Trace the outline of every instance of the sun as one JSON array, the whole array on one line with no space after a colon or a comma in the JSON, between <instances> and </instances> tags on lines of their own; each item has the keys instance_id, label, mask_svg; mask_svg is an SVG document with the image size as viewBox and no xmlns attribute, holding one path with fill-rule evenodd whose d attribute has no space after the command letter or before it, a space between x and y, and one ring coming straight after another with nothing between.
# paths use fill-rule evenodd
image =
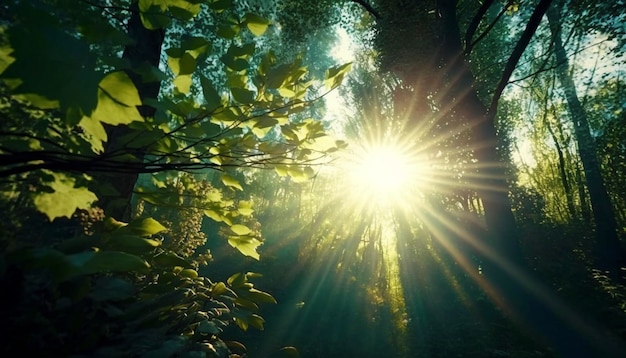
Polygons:
<instances>
[{"instance_id":1,"label":"sun","mask_svg":"<svg viewBox=\"0 0 626 358\"><path fill-rule=\"evenodd\" d=\"M357 144L355 148L346 159L346 164L344 168L347 172L346 188L352 201L360 205L389 208L391 206L403 206L413 196L416 190L423 189L429 172L428 163L416 149L399 141L388 140L383 142Z\"/></svg>"}]
</instances>

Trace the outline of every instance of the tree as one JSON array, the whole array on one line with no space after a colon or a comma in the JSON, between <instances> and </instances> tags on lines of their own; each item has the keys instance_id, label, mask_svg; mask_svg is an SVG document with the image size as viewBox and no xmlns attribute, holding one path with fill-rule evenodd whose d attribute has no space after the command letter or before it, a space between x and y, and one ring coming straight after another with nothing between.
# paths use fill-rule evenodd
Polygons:
<instances>
[{"instance_id":1,"label":"tree","mask_svg":"<svg viewBox=\"0 0 626 358\"><path fill-rule=\"evenodd\" d=\"M578 150L583 166L591 203L596 228L597 254L597 264L600 268L610 271L614 277L619 278L620 264L624 259L617 233L617 224L611 200L606 189L598 159L596 146L592 137L586 113L578 97L574 81L569 73L568 58L562 42L561 34L560 11L562 7L562 2L558 2L548 10L547 15L554 43L554 52L556 61L559 65L556 70L567 101L571 119L574 124L574 132L578 145Z\"/></svg>"},{"instance_id":2,"label":"tree","mask_svg":"<svg viewBox=\"0 0 626 358\"><path fill-rule=\"evenodd\" d=\"M476 79L467 62L470 58L475 31L494 1L486 1L481 4L469 25L464 49L457 14L457 2L444 0L428 2L387 2L379 4L379 32L380 44L384 49L383 69L400 71L402 78L412 78L408 85L414 86L416 99L412 104L418 108L424 108L430 96L443 113L438 116L445 124L452 124L447 130L470 130L471 150L478 163L478 176L471 180L472 189L478 192L484 207L489 238L487 246L482 247L486 271L479 280L484 280L485 288L498 303L521 322L542 332L561 353L567 355L606 349L586 339L580 339L582 333L572 327L571 317L541 297L532 281L532 273L528 268L519 245L515 222L508 196L508 186L502 160L498 152L499 143L495 121L499 100L524 51L529 44L550 4L549 0L538 2L527 20L524 29L503 65L498 81L494 85L488 106L484 104L476 91ZM397 43L406 39L413 39L403 50ZM507 2L502 8L502 14L512 4ZM477 41L485 36L481 34Z\"/></svg>"}]
</instances>

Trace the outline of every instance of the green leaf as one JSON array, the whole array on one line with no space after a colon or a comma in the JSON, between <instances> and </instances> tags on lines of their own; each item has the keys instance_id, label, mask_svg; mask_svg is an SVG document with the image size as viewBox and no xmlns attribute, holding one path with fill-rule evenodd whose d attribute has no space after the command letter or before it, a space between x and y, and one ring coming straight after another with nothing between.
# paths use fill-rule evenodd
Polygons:
<instances>
[{"instance_id":1,"label":"green leaf","mask_svg":"<svg viewBox=\"0 0 626 358\"><path fill-rule=\"evenodd\" d=\"M254 302L259 303L268 303L277 304L276 300L273 296L266 292L252 288L247 292L245 293L244 297Z\"/></svg>"},{"instance_id":2,"label":"green leaf","mask_svg":"<svg viewBox=\"0 0 626 358\"><path fill-rule=\"evenodd\" d=\"M2 74L9 66L9 65L15 61L15 58L10 55L13 51L13 50L10 46L4 45L0 47L0 74Z\"/></svg>"},{"instance_id":3,"label":"green leaf","mask_svg":"<svg viewBox=\"0 0 626 358\"><path fill-rule=\"evenodd\" d=\"M243 236L236 237L228 237L228 243L233 247L240 251L243 255L251 257L259 261L260 257L256 250L262 243L258 240L254 238Z\"/></svg>"},{"instance_id":4,"label":"green leaf","mask_svg":"<svg viewBox=\"0 0 626 358\"><path fill-rule=\"evenodd\" d=\"M30 6L29 2L22 2L18 8L16 17L26 21L19 21L12 25L6 32L11 50L2 46L0 66L8 66L2 74L3 78L14 83L12 90L13 94L33 94L49 100L44 102L48 106L57 100L62 108L80 108L83 113L89 113L95 108L97 101L97 86L103 75L96 71L96 57L91 51L89 45L86 41L66 32L66 28L54 14L45 12Z\"/></svg>"},{"instance_id":5,"label":"green leaf","mask_svg":"<svg viewBox=\"0 0 626 358\"><path fill-rule=\"evenodd\" d=\"M70 218L73 213L78 209L86 209L90 207L92 203L98 200L95 194L90 191L85 187L75 187L76 180L62 173L47 172L55 179L47 185L52 189L52 193L43 192L39 192L34 195L34 203L36 208L47 216L50 221L60 217L65 217Z\"/></svg>"},{"instance_id":6,"label":"green leaf","mask_svg":"<svg viewBox=\"0 0 626 358\"><path fill-rule=\"evenodd\" d=\"M147 28L153 30L168 26L171 16L186 21L198 14L201 8L199 3L195 1L177 0L139 0L139 6L142 23Z\"/></svg>"},{"instance_id":7,"label":"green leaf","mask_svg":"<svg viewBox=\"0 0 626 358\"><path fill-rule=\"evenodd\" d=\"M252 13L248 13L245 17L245 23L248 28L255 36L259 36L263 35L266 31L270 23L270 21L264 18Z\"/></svg>"},{"instance_id":8,"label":"green leaf","mask_svg":"<svg viewBox=\"0 0 626 358\"><path fill-rule=\"evenodd\" d=\"M347 63L340 66L329 68L326 72L325 78L324 82L327 88L331 89L335 88L340 85L346 73L350 71L352 63Z\"/></svg>"},{"instance_id":9,"label":"green leaf","mask_svg":"<svg viewBox=\"0 0 626 358\"><path fill-rule=\"evenodd\" d=\"M160 266L171 267L180 266L186 268L193 268L193 265L183 258L179 256L174 253L168 252L164 252L159 254L154 257L152 262L156 265Z\"/></svg>"},{"instance_id":10,"label":"green leaf","mask_svg":"<svg viewBox=\"0 0 626 358\"><path fill-rule=\"evenodd\" d=\"M221 178L222 183L227 186L235 188L241 191L243 191L243 188L239 182L228 174L223 174Z\"/></svg>"},{"instance_id":11,"label":"green leaf","mask_svg":"<svg viewBox=\"0 0 626 358\"><path fill-rule=\"evenodd\" d=\"M254 102L255 98L255 92L246 89L233 87L232 89L231 87L231 92L233 96L233 99L238 102L244 104L249 104Z\"/></svg>"},{"instance_id":12,"label":"green leaf","mask_svg":"<svg viewBox=\"0 0 626 358\"><path fill-rule=\"evenodd\" d=\"M264 330L264 319L260 316L255 314L251 314L248 318L248 324L253 327L259 330Z\"/></svg>"},{"instance_id":13,"label":"green leaf","mask_svg":"<svg viewBox=\"0 0 626 358\"><path fill-rule=\"evenodd\" d=\"M250 216L255 211L252 209L252 205L251 201L245 201L241 200L243 201L239 201L238 205L238 209L237 209L240 214L244 216Z\"/></svg>"},{"instance_id":14,"label":"green leaf","mask_svg":"<svg viewBox=\"0 0 626 358\"><path fill-rule=\"evenodd\" d=\"M196 270L192 269L184 269L178 274L181 276L194 279L199 277L198 273Z\"/></svg>"},{"instance_id":15,"label":"green leaf","mask_svg":"<svg viewBox=\"0 0 626 358\"><path fill-rule=\"evenodd\" d=\"M233 0L214 0L208 3L209 7L213 10L220 12L229 8L233 6Z\"/></svg>"},{"instance_id":16,"label":"green leaf","mask_svg":"<svg viewBox=\"0 0 626 358\"><path fill-rule=\"evenodd\" d=\"M227 280L228 285L232 287L236 288L247 282L247 278L246 275L240 272L237 272L229 277Z\"/></svg>"},{"instance_id":17,"label":"green leaf","mask_svg":"<svg viewBox=\"0 0 626 358\"><path fill-rule=\"evenodd\" d=\"M207 111L211 112L220 107L222 103L222 99L220 95L215 88L210 80L204 76L200 76L200 81L206 103Z\"/></svg>"},{"instance_id":18,"label":"green leaf","mask_svg":"<svg viewBox=\"0 0 626 358\"><path fill-rule=\"evenodd\" d=\"M217 282L211 289L211 293L210 293L212 297L216 297L221 295L224 293L228 292L228 290L226 286L223 282Z\"/></svg>"},{"instance_id":19,"label":"green leaf","mask_svg":"<svg viewBox=\"0 0 626 358\"><path fill-rule=\"evenodd\" d=\"M156 30L168 26L171 20L170 17L163 13L163 9L158 5L152 4L159 0L139 0L140 17L144 27L150 30Z\"/></svg>"},{"instance_id":20,"label":"green leaf","mask_svg":"<svg viewBox=\"0 0 626 358\"><path fill-rule=\"evenodd\" d=\"M301 357L299 353L295 347L287 346L289 347L284 347L279 350L279 354L274 358L299 358Z\"/></svg>"},{"instance_id":21,"label":"green leaf","mask_svg":"<svg viewBox=\"0 0 626 358\"><path fill-rule=\"evenodd\" d=\"M91 145L92 150L96 153L102 153L104 149L103 143L107 141L108 137L105 129L101 121L97 120L92 117L83 116L78 125L84 130L85 136L84 136Z\"/></svg>"},{"instance_id":22,"label":"green leaf","mask_svg":"<svg viewBox=\"0 0 626 358\"><path fill-rule=\"evenodd\" d=\"M179 75L173 82L173 83L177 91L181 93L185 94L189 93L192 83L192 79L191 75Z\"/></svg>"},{"instance_id":23,"label":"green leaf","mask_svg":"<svg viewBox=\"0 0 626 358\"><path fill-rule=\"evenodd\" d=\"M142 117L139 113L136 106L140 106L142 103L135 85L125 72L117 71L109 74L103 78L99 85L98 92L98 100L96 108L91 114L90 117L101 122L113 125L128 124L134 121L143 121Z\"/></svg>"},{"instance_id":24,"label":"green leaf","mask_svg":"<svg viewBox=\"0 0 626 358\"><path fill-rule=\"evenodd\" d=\"M150 265L144 260L137 256L122 252L110 251L97 251L70 255L69 254L68 259L79 267L79 273L84 275L97 273L120 272L146 272Z\"/></svg>"},{"instance_id":25,"label":"green leaf","mask_svg":"<svg viewBox=\"0 0 626 358\"><path fill-rule=\"evenodd\" d=\"M228 24L230 25L223 25L219 26L217 31L217 35L225 39L232 39L236 37L240 30L240 27L236 25Z\"/></svg>"},{"instance_id":26,"label":"green leaf","mask_svg":"<svg viewBox=\"0 0 626 358\"><path fill-rule=\"evenodd\" d=\"M161 245L161 242L157 240L149 239L133 235L115 235L108 240L106 247L109 250L125 252L137 254L143 254L151 251L155 248Z\"/></svg>"},{"instance_id":27,"label":"green leaf","mask_svg":"<svg viewBox=\"0 0 626 358\"><path fill-rule=\"evenodd\" d=\"M118 234L127 234L142 236L148 236L156 234L163 231L168 229L154 219L150 217L146 218L136 219L132 221L127 225L120 228L115 232Z\"/></svg>"},{"instance_id":28,"label":"green leaf","mask_svg":"<svg viewBox=\"0 0 626 358\"><path fill-rule=\"evenodd\" d=\"M236 58L228 55L225 55L221 57L222 62L229 68L235 71L242 71L248 69L249 65L248 61L244 59L240 58Z\"/></svg>"},{"instance_id":29,"label":"green leaf","mask_svg":"<svg viewBox=\"0 0 626 358\"><path fill-rule=\"evenodd\" d=\"M227 55L232 58L248 58L254 54L257 45L253 42L250 43L247 43L241 46L233 44L229 47L227 51Z\"/></svg>"},{"instance_id":30,"label":"green leaf","mask_svg":"<svg viewBox=\"0 0 626 358\"><path fill-rule=\"evenodd\" d=\"M240 235L246 235L250 233L251 233L251 228L250 230L247 226L239 224L237 224L230 227L230 228L235 234Z\"/></svg>"},{"instance_id":31,"label":"green leaf","mask_svg":"<svg viewBox=\"0 0 626 358\"><path fill-rule=\"evenodd\" d=\"M223 218L220 214L213 210L209 209L205 210L204 209L204 214L208 217L212 219L217 222L222 222L223 220Z\"/></svg>"}]
</instances>

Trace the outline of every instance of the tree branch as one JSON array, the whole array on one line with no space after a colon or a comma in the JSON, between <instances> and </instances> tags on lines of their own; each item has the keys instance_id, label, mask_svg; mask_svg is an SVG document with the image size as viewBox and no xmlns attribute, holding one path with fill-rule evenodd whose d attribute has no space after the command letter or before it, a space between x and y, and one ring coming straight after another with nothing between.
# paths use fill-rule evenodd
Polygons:
<instances>
[{"instance_id":1,"label":"tree branch","mask_svg":"<svg viewBox=\"0 0 626 358\"><path fill-rule=\"evenodd\" d=\"M493 116L497 110L498 103L503 91L506 86L522 55L540 24L541 20L551 4L552 0L541 0L533 12L524 31L517 43L506 64L499 82L494 92L488 112Z\"/></svg>"},{"instance_id":2,"label":"tree branch","mask_svg":"<svg viewBox=\"0 0 626 358\"><path fill-rule=\"evenodd\" d=\"M485 0L475 15L470 23L466 32L465 39L465 51L467 55L471 50L472 43L472 39L479 25L487 11L491 6L495 0Z\"/></svg>"}]
</instances>

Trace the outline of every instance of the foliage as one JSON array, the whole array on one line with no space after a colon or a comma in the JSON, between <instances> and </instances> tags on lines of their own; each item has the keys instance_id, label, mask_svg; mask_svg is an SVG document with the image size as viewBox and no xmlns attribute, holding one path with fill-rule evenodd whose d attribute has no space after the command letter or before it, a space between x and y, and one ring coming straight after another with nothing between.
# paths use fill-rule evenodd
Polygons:
<instances>
[{"instance_id":1,"label":"foliage","mask_svg":"<svg viewBox=\"0 0 626 358\"><path fill-rule=\"evenodd\" d=\"M6 353L42 353L60 355L82 354L100 356L123 355L156 355L193 354L190 352L206 352L207 356L224 356L226 347L217 337L233 319L243 330L250 326L263 330L263 319L257 315L259 303L276 303L269 294L255 289L248 280L255 274L236 274L226 282L215 282L200 276L189 261L164 248L155 235L166 228L151 218L135 220L127 224L107 219L102 223L103 228L92 236L82 236L62 242L54 248L26 248L6 254L4 280L14 280L18 274L19 296L27 298L27 302L20 303L15 311L5 317L14 329L10 338L21 344L5 346ZM69 342L65 337L74 337Z\"/></svg>"},{"instance_id":2,"label":"foliage","mask_svg":"<svg viewBox=\"0 0 626 358\"><path fill-rule=\"evenodd\" d=\"M239 273L220 283L199 275L197 269L211 259L209 253L198 252L207 239L201 228L204 218L223 224L222 232L229 244L245 255L259 259L258 248L262 242L251 201L236 195L247 186L235 168L272 168L295 181L305 181L314 175L310 164L319 164L327 154L345 145L326 134L324 126L312 118L294 121L293 116L306 110L317 85L299 58L282 64L271 51L260 52L258 44L273 22L252 12L238 13L229 1L166 0L75 2L60 1L11 2L0 35L0 73L3 122L0 126L0 172L3 209L23 205L28 218L40 218L39 211L50 221L36 232L46 240L21 240L18 235L2 238L1 279L19 298L12 312L3 312L3 318L17 329L6 338L18 344L4 346L5 354L112 356L122 355L193 356L227 356L230 350L219 337L231 322L243 330L264 328L264 320L259 314L259 304L277 303L271 295L256 289L250 281L260 275L252 273ZM141 208L129 223L119 221L97 206L106 196L129 200L111 182L114 177L144 174L146 179L136 187L134 196ZM163 67L134 62L127 55L132 45L147 51L160 51L161 43L153 43L133 32L133 20L139 19L144 33L166 35ZM217 15L227 22L206 37L180 30L204 11ZM324 82L327 92L337 87L350 65L328 69ZM3 221L3 230L26 231L25 219L11 217ZM209 76L202 69L217 62L221 76ZM145 95L147 86L162 88L158 96ZM180 171L215 179L211 183ZM58 238L44 230L60 227Z\"/></svg>"}]
</instances>

